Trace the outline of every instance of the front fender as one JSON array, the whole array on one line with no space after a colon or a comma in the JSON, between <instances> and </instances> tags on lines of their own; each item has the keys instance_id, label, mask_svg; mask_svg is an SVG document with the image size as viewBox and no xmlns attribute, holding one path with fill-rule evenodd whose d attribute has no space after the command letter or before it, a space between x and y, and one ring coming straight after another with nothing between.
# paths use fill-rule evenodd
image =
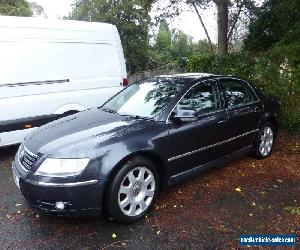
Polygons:
<instances>
[{"instance_id":1,"label":"front fender","mask_svg":"<svg viewBox=\"0 0 300 250\"><path fill-rule=\"evenodd\" d=\"M158 164L163 166L157 166L160 167L166 168L167 164L167 160L170 154L168 140L164 137L169 135L167 131L162 131L152 138L152 136L148 137L141 134L136 136L135 138L128 138L128 140L120 141L113 144L107 145L104 148L104 154L102 154L100 161L99 159L100 169L99 173L101 178L108 179L117 169L120 166L127 160L136 155L143 155L149 158L154 161ZM159 171L162 169L158 169Z\"/></svg>"}]
</instances>

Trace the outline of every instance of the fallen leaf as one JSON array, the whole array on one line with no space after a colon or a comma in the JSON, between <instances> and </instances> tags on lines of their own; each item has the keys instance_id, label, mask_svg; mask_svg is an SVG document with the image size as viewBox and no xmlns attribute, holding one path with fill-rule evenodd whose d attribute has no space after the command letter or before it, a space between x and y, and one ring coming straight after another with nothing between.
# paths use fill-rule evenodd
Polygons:
<instances>
[{"instance_id":1,"label":"fallen leaf","mask_svg":"<svg viewBox=\"0 0 300 250\"><path fill-rule=\"evenodd\" d=\"M236 189L235 187L235 191L240 192L242 192L241 188L237 187Z\"/></svg>"},{"instance_id":2,"label":"fallen leaf","mask_svg":"<svg viewBox=\"0 0 300 250\"><path fill-rule=\"evenodd\" d=\"M291 215L296 215L300 216L300 207L284 207L284 210L288 211Z\"/></svg>"},{"instance_id":3,"label":"fallen leaf","mask_svg":"<svg viewBox=\"0 0 300 250\"><path fill-rule=\"evenodd\" d=\"M256 202L255 204L254 200L251 204L252 206L256 206Z\"/></svg>"},{"instance_id":4,"label":"fallen leaf","mask_svg":"<svg viewBox=\"0 0 300 250\"><path fill-rule=\"evenodd\" d=\"M251 218L254 214L253 213L249 213L249 215Z\"/></svg>"},{"instance_id":5,"label":"fallen leaf","mask_svg":"<svg viewBox=\"0 0 300 250\"><path fill-rule=\"evenodd\" d=\"M117 238L117 235L114 233L113 232L112 237L113 239Z\"/></svg>"}]
</instances>

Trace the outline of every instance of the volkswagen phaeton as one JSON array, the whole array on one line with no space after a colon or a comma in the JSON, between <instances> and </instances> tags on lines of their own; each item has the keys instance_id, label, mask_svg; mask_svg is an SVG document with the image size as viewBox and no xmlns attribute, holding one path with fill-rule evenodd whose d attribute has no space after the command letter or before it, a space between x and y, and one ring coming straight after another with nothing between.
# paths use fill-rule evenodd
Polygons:
<instances>
[{"instance_id":1,"label":"volkswagen phaeton","mask_svg":"<svg viewBox=\"0 0 300 250\"><path fill-rule=\"evenodd\" d=\"M243 155L250 154L260 159L268 157L272 152L278 128L277 120L279 105L277 100L264 94L246 81L234 77L199 73L160 76L134 83L124 89L100 107L75 114L44 125L28 135L20 146L12 165L14 179L28 203L32 206L47 213L70 216L97 215L103 210L117 221L124 223L130 223L142 218L151 208L160 191L173 184L211 168L216 167Z\"/></svg>"}]
</instances>

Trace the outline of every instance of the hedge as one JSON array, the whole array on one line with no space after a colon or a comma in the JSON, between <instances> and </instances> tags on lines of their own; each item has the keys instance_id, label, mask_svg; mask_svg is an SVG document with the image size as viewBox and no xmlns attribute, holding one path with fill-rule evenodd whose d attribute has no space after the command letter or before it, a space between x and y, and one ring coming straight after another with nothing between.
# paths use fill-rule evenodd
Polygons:
<instances>
[{"instance_id":1,"label":"hedge","mask_svg":"<svg viewBox=\"0 0 300 250\"><path fill-rule=\"evenodd\" d=\"M294 132L300 132L300 67L299 63L292 60L287 59L282 50L269 52L259 55L253 56L247 52L243 52L233 53L225 56L215 55L196 55L189 57L186 66L186 71L191 72L204 72L217 74L230 75L238 77L247 80L251 82L267 94L275 96L279 98L281 102L280 123L282 127Z\"/></svg>"}]
</instances>

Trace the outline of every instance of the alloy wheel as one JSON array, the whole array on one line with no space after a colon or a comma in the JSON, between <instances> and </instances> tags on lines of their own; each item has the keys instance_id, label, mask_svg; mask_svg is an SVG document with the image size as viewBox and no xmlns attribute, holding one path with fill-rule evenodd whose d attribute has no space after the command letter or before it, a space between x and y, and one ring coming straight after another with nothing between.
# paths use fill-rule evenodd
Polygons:
<instances>
[{"instance_id":1,"label":"alloy wheel","mask_svg":"<svg viewBox=\"0 0 300 250\"><path fill-rule=\"evenodd\" d=\"M260 139L259 152L260 152L262 156L267 156L271 152L273 144L274 138L274 134L272 128L268 126L265 126L261 134Z\"/></svg>"},{"instance_id":2,"label":"alloy wheel","mask_svg":"<svg viewBox=\"0 0 300 250\"><path fill-rule=\"evenodd\" d=\"M118 194L118 204L121 210L125 215L130 216L137 216L143 213L150 205L154 197L156 185L154 176L152 172L146 167L141 166L135 168L128 172L121 183Z\"/></svg>"}]
</instances>

